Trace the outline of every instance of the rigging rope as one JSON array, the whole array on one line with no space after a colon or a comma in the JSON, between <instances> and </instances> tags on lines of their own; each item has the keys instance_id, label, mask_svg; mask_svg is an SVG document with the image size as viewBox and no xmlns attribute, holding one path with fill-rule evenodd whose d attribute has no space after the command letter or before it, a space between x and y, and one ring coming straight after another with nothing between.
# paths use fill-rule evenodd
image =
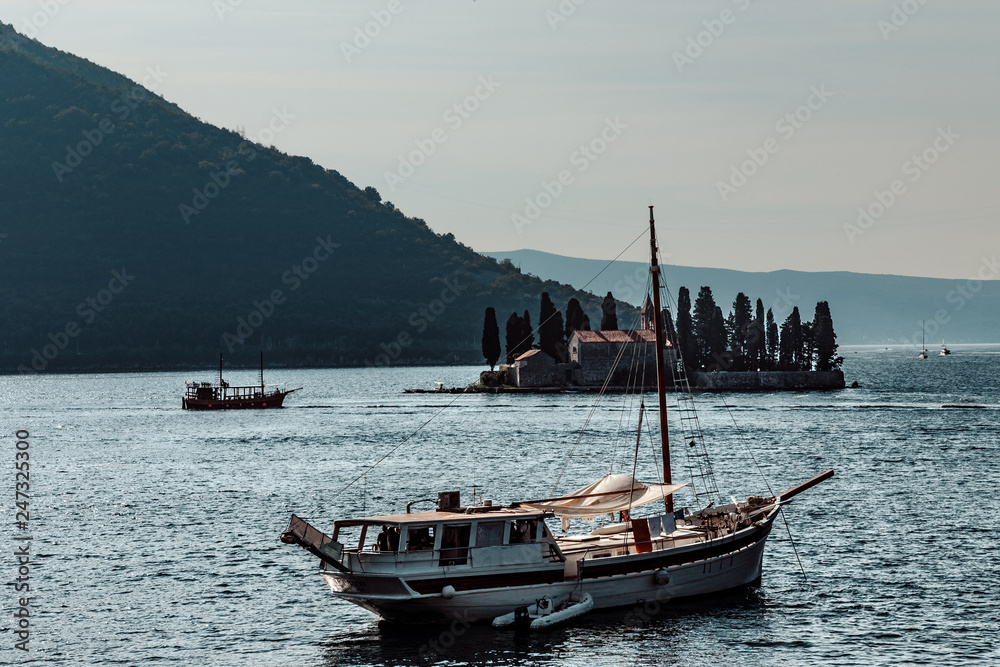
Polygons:
<instances>
[{"instance_id":1,"label":"rigging rope","mask_svg":"<svg viewBox=\"0 0 1000 667\"><path fill-rule=\"evenodd\" d=\"M796 546L791 534L790 530L783 508L779 508L779 512L783 520L789 539L801 573L805 581L809 581L807 577L798 554Z\"/></svg>"},{"instance_id":2,"label":"rigging rope","mask_svg":"<svg viewBox=\"0 0 1000 667\"><path fill-rule=\"evenodd\" d=\"M769 494L773 496L774 494L767 479L759 465L748 442L743 433L729 405L726 401L724 395L720 395L722 402L734 424L735 429L737 433L738 438L745 448L764 484L768 490Z\"/></svg>"},{"instance_id":3,"label":"rigging rope","mask_svg":"<svg viewBox=\"0 0 1000 667\"><path fill-rule=\"evenodd\" d=\"M326 501L321 503L316 509L317 513L325 507L329 505L359 480L362 479L401 447L438 416L452 405L469 390L467 386L462 392L458 394L448 403L435 413L373 464L353 479Z\"/></svg>"},{"instance_id":4,"label":"rigging rope","mask_svg":"<svg viewBox=\"0 0 1000 667\"><path fill-rule=\"evenodd\" d=\"M596 397L594 404L582 428L581 428L573 447L568 455L552 488L551 495L556 495L556 490L567 467L582 439L600 403L601 399L605 394L610 384L613 373L609 373ZM625 346L622 344L612 365L613 369L617 367L625 351Z\"/></svg>"},{"instance_id":5,"label":"rigging rope","mask_svg":"<svg viewBox=\"0 0 1000 667\"><path fill-rule=\"evenodd\" d=\"M639 240L648 232L645 230L625 247L616 257L611 260L596 274L586 283L576 291L582 292L625 253ZM568 299L547 318L543 321L539 322L529 335L518 342L517 348L537 333L540 335L541 327L551 319L565 309L571 299L576 297L572 297Z\"/></svg>"}]
</instances>

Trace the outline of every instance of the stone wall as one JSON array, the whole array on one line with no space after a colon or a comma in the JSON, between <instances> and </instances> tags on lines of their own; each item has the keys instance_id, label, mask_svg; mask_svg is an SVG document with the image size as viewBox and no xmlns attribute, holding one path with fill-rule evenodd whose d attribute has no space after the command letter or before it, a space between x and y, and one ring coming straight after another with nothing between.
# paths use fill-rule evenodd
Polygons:
<instances>
[{"instance_id":1,"label":"stone wall","mask_svg":"<svg viewBox=\"0 0 1000 667\"><path fill-rule=\"evenodd\" d=\"M691 374L690 382L693 388L714 391L770 391L820 389L840 389L845 387L844 373L838 369L837 371L778 371L756 372L696 372Z\"/></svg>"}]
</instances>

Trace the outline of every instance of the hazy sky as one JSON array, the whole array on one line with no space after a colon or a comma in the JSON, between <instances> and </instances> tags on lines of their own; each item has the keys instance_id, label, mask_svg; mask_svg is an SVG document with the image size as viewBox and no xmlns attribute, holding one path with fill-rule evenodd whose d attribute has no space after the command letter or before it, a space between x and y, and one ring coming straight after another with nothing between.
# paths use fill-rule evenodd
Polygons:
<instances>
[{"instance_id":1,"label":"hazy sky","mask_svg":"<svg viewBox=\"0 0 1000 667\"><path fill-rule=\"evenodd\" d=\"M663 249L672 263L749 270L844 270L953 278L1000 277L984 260L1000 254L1000 189L993 185L1000 148L1000 4L978 0L901 0L648 2L615 0L374 0L3 0L0 19L51 46L76 54L138 80L204 121L246 132L340 172L359 186L374 186L399 208L481 251L529 248L588 258L613 258L644 230L648 204L655 204ZM266 129L277 111L289 121L271 140ZM646 249L638 242L624 258L642 261Z\"/></svg>"}]
</instances>

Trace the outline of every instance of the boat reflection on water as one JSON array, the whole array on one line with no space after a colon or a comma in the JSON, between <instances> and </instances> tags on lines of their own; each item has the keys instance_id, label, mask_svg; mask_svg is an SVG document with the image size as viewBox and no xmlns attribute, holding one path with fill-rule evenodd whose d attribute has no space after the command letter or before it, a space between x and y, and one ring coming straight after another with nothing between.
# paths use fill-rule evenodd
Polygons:
<instances>
[{"instance_id":1,"label":"boat reflection on water","mask_svg":"<svg viewBox=\"0 0 1000 667\"><path fill-rule=\"evenodd\" d=\"M322 644L323 664L329 667L340 666L459 664L488 664L497 667L532 665L590 665L580 660L574 661L572 655L591 656L610 646L616 647L616 662L635 664L678 664L684 656L690 656L691 643L704 638L701 628L703 619L717 621L722 615L730 619L735 632L746 640L746 630L751 627L757 644L768 643L768 603L762 589L755 584L744 588L702 597L659 604L654 599L632 607L593 611L572 624L558 626L545 632L498 632L488 625L454 623L428 626L415 626L375 620L357 626L351 631L329 636ZM674 655L663 648L671 645L686 647ZM651 662L648 648L656 645L656 660ZM717 637L719 642L732 641L735 637Z\"/></svg>"}]
</instances>

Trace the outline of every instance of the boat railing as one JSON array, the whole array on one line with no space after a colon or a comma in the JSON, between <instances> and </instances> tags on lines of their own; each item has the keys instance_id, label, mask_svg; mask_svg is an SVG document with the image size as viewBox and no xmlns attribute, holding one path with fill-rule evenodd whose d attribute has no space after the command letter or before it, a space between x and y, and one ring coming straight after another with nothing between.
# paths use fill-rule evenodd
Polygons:
<instances>
[{"instance_id":1,"label":"boat railing","mask_svg":"<svg viewBox=\"0 0 1000 667\"><path fill-rule=\"evenodd\" d=\"M209 398L205 395L209 389L214 400L247 400L261 398L281 392L277 386L270 386L262 391L260 385L246 386L220 386L209 383L192 383L187 385L186 394L188 398Z\"/></svg>"},{"instance_id":2,"label":"boat railing","mask_svg":"<svg viewBox=\"0 0 1000 667\"><path fill-rule=\"evenodd\" d=\"M450 547L442 549L398 550L376 550L372 547L344 549L345 563L350 569L372 573L397 571L401 568L425 571L431 566L440 567L467 566L471 568L536 563L540 561L561 562L565 559L556 547L545 542L533 542L524 544L479 546L473 547Z\"/></svg>"}]
</instances>

